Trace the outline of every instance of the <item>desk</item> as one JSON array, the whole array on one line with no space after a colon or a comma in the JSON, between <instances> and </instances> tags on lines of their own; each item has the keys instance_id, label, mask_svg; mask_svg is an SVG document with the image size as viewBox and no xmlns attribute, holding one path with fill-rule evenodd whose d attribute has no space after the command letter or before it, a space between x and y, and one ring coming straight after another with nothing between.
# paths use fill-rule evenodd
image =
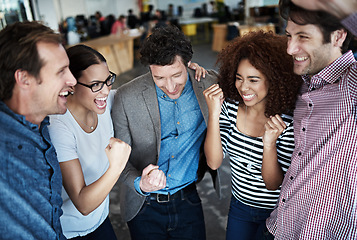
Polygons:
<instances>
[{"instance_id":1,"label":"desk","mask_svg":"<svg viewBox=\"0 0 357 240\"><path fill-rule=\"evenodd\" d=\"M227 33L227 24L213 24L213 33L212 50L218 52L222 50L229 43L226 39ZM275 34L275 25L273 24L258 24L254 25L239 25L238 28L239 32L239 36L242 36L252 31L257 31L261 30L266 31L271 31Z\"/></svg>"},{"instance_id":2,"label":"desk","mask_svg":"<svg viewBox=\"0 0 357 240\"><path fill-rule=\"evenodd\" d=\"M261 30L266 32L273 31L271 32L275 33L275 25L273 24L257 24L252 26L248 25L242 25L238 26L239 31L240 35L241 36L242 36L248 33L253 31L257 31Z\"/></svg>"},{"instance_id":3,"label":"desk","mask_svg":"<svg viewBox=\"0 0 357 240\"><path fill-rule=\"evenodd\" d=\"M99 52L106 58L109 69L117 74L120 74L133 68L134 60L134 39L140 37L142 33L138 31L131 31L126 34L118 35L112 35L106 36L83 42L80 43L91 47Z\"/></svg>"},{"instance_id":4,"label":"desk","mask_svg":"<svg viewBox=\"0 0 357 240\"><path fill-rule=\"evenodd\" d=\"M217 21L216 19L208 17L204 17L200 18L185 18L179 19L179 23L182 29L183 33L187 36L196 36L197 32L197 25L203 25L204 27L204 31L205 41L208 42L209 42L210 38L210 35L209 24Z\"/></svg>"}]
</instances>

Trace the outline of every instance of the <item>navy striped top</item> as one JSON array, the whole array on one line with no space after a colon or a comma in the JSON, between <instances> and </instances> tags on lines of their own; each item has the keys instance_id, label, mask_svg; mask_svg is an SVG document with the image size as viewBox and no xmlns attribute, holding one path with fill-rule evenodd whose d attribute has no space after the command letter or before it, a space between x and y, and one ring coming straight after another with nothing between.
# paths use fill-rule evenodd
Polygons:
<instances>
[{"instance_id":1,"label":"navy striped top","mask_svg":"<svg viewBox=\"0 0 357 240\"><path fill-rule=\"evenodd\" d=\"M229 155L232 175L232 193L235 198L243 203L253 207L269 209L273 209L279 197L280 189L276 190L267 190L261 174L261 170L263 155L263 144L262 137L254 137L248 136L240 132L236 125L238 106L238 102L232 103L224 101L221 112L220 119L220 129L223 152ZM277 140L277 152L278 160L285 175L290 164L292 155L294 148L293 121L292 116L283 114L281 116L287 127Z\"/></svg>"}]
</instances>

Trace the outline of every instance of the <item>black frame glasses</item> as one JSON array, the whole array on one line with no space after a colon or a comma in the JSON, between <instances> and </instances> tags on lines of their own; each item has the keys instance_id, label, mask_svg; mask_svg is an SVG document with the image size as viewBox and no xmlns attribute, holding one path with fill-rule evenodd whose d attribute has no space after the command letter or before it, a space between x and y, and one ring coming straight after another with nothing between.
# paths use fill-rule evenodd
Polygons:
<instances>
[{"instance_id":1,"label":"black frame glasses","mask_svg":"<svg viewBox=\"0 0 357 240\"><path fill-rule=\"evenodd\" d=\"M110 71L109 70L110 74L105 81L98 81L90 85L85 84L77 81L77 84L79 84L86 87L90 88L93 93L98 92L103 89L105 83L108 87L111 86L115 82L116 78L116 74Z\"/></svg>"}]
</instances>

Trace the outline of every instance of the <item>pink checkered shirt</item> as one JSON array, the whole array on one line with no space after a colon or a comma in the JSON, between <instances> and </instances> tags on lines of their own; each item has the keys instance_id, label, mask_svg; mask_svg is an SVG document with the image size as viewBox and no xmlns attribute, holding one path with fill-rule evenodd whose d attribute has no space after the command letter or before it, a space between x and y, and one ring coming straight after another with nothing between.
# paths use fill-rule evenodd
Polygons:
<instances>
[{"instance_id":1,"label":"pink checkered shirt","mask_svg":"<svg viewBox=\"0 0 357 240\"><path fill-rule=\"evenodd\" d=\"M306 76L303 77L306 84L303 86L302 93L297 102L294 118L295 149L292 158L291 165L285 176L283 183L279 200L275 209L267 220L267 228L274 234L276 239L304 239L308 240L319 239L357 239L357 93L357 64L353 56L352 52L348 52L310 79ZM356 22L355 20L353 28L357 30Z\"/></svg>"}]
</instances>

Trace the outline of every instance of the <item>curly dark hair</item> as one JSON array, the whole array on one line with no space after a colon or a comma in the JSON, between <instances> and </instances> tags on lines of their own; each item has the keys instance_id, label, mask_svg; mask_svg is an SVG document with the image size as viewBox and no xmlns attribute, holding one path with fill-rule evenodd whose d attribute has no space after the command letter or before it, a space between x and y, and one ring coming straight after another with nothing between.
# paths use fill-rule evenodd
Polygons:
<instances>
[{"instance_id":1,"label":"curly dark hair","mask_svg":"<svg viewBox=\"0 0 357 240\"><path fill-rule=\"evenodd\" d=\"M154 29L152 34L144 40L140 51L142 64L147 65L159 65L161 66L170 65L174 63L176 56L180 56L186 66L191 59L193 54L192 47L189 39L184 35L182 31L175 26L168 25L170 26L161 27Z\"/></svg>"},{"instance_id":2,"label":"curly dark hair","mask_svg":"<svg viewBox=\"0 0 357 240\"><path fill-rule=\"evenodd\" d=\"M217 63L219 67L219 82L225 97L229 101L234 100L244 104L243 100L239 94L235 86L237 69L239 64L242 60L247 59L250 63L253 66L265 76L269 86L267 96L267 100L265 114L268 117L277 114L287 113L292 114L295 104L302 82L302 78L293 73L293 60L291 56L287 54L286 50L287 44L287 38L284 36L280 36L270 32L257 31L249 33L241 37L234 39L226 48L222 50L218 56Z\"/></svg>"}]
</instances>

